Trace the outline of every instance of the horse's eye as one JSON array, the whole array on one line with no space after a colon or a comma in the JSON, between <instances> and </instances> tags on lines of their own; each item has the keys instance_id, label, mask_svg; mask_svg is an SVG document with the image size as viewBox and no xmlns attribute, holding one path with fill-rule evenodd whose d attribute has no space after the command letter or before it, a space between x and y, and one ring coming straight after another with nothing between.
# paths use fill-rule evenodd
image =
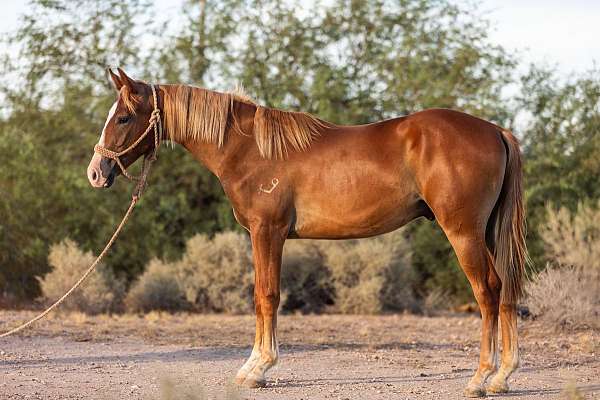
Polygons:
<instances>
[{"instance_id":1,"label":"horse's eye","mask_svg":"<svg viewBox=\"0 0 600 400\"><path fill-rule=\"evenodd\" d=\"M131 116L127 115L127 116L118 117L117 123L120 124L124 124L130 121L131 120Z\"/></svg>"}]
</instances>

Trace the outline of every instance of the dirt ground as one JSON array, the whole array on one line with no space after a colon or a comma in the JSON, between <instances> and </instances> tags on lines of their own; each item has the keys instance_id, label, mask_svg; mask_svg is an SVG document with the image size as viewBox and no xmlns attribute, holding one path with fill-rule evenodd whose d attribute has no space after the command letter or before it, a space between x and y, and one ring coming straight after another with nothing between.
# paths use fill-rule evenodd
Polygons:
<instances>
[{"instance_id":1,"label":"dirt ground","mask_svg":"<svg viewBox=\"0 0 600 400\"><path fill-rule=\"evenodd\" d=\"M478 352L479 318L473 315L450 315L429 318L410 315L376 316L281 316L279 320L281 357L279 365L270 371L268 387L254 390L235 388L230 381L250 352L254 329L253 316L175 315L152 313L145 316L89 316L60 313L42 321L21 335L0 340L0 399L321 399L461 399L463 389L476 365ZM511 392L503 397L510 399L538 399L569 398L565 392L576 388L584 398L600 398L599 332L555 333L532 321L524 321L520 323L522 358L521 368L511 380ZM33 316L33 312L0 311L0 331Z\"/></svg>"}]
</instances>

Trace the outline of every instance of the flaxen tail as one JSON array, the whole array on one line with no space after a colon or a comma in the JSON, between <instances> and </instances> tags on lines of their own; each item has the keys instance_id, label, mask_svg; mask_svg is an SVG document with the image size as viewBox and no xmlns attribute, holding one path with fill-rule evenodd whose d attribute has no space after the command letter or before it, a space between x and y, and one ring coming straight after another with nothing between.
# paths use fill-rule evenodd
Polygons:
<instances>
[{"instance_id":1,"label":"flaxen tail","mask_svg":"<svg viewBox=\"0 0 600 400\"><path fill-rule=\"evenodd\" d=\"M494 255L495 261L495 268L502 282L501 297L501 304L516 304L522 295L525 277L525 266L528 260L525 238L526 232L525 211L522 182L523 178L522 167L522 159L518 141L510 131L502 130L502 138L507 150L507 162L502 190L498 201L495 225Z\"/></svg>"}]
</instances>

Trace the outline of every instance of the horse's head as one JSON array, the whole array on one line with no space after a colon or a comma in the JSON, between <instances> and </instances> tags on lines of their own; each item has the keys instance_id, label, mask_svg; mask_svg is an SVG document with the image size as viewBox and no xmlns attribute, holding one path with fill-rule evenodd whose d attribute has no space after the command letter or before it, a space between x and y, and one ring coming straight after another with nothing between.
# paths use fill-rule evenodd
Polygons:
<instances>
[{"instance_id":1,"label":"horse's head","mask_svg":"<svg viewBox=\"0 0 600 400\"><path fill-rule=\"evenodd\" d=\"M128 175L124 170L142 156L153 152L158 141L150 124L156 123L155 118L161 118L155 108L155 95L151 86L143 82L134 80L129 77L119 68L118 75L109 70L110 75L115 88L118 92L118 98L110 110L94 154L87 169L87 174L90 184L94 187L110 187L118 174Z\"/></svg>"}]
</instances>

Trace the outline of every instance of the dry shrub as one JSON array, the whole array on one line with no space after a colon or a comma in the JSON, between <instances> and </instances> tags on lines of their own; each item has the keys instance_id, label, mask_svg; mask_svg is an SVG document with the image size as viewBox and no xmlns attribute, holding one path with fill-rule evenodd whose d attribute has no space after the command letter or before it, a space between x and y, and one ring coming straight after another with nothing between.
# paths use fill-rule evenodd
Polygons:
<instances>
[{"instance_id":1,"label":"dry shrub","mask_svg":"<svg viewBox=\"0 0 600 400\"><path fill-rule=\"evenodd\" d=\"M251 311L253 302L253 277L251 247L249 240L246 235L235 232L223 232L215 235L213 239L209 239L206 235L197 235L188 240L186 244L186 252L181 261L176 263L177 278L185 294L186 299L196 309L203 312L221 312L237 314Z\"/></svg>"},{"instance_id":2,"label":"dry shrub","mask_svg":"<svg viewBox=\"0 0 600 400\"><path fill-rule=\"evenodd\" d=\"M203 234L196 235L187 241L186 250L181 260L171 263L156 260L152 260L144 273L131 289L126 301L129 310L136 311L165 310L165 311L192 310L203 312L245 313L252 310L253 288L253 280L251 248L248 238L242 234L234 232L217 233L212 239Z\"/></svg>"},{"instance_id":3,"label":"dry shrub","mask_svg":"<svg viewBox=\"0 0 600 400\"><path fill-rule=\"evenodd\" d=\"M547 221L540 231L553 264L533 278L527 289L528 295L527 302L531 313L541 320L558 327L578 328L583 327L600 327L600 209L581 204L574 215L564 208L557 210L547 207Z\"/></svg>"},{"instance_id":4,"label":"dry shrub","mask_svg":"<svg viewBox=\"0 0 600 400\"><path fill-rule=\"evenodd\" d=\"M412 288L414 279L408 246L401 231L375 238L338 242L299 240L287 241L284 250L282 270L282 292L281 307L283 311L320 312L333 304L332 310L337 312L375 314L383 311L412 310L416 307ZM212 240L205 235L196 235L186 243L186 251L181 260L171 263L154 260L149 264L147 270L133 286L126 300L127 308L134 311L165 310L172 311L186 307L201 312L247 313L252 311L254 283L250 242L246 235L233 232L218 233Z\"/></svg>"},{"instance_id":5,"label":"dry shrub","mask_svg":"<svg viewBox=\"0 0 600 400\"><path fill-rule=\"evenodd\" d=\"M583 268L570 266L556 267L548 267L529 282L527 303L530 313L541 320L557 327L566 328L582 328L587 327L600 328L600 309L598 277L592 278Z\"/></svg>"},{"instance_id":6,"label":"dry shrub","mask_svg":"<svg viewBox=\"0 0 600 400\"><path fill-rule=\"evenodd\" d=\"M283 311L294 311L298 310L305 313L322 311L326 306L333 304L333 290L330 272L324 264L324 257L317 241L307 240L288 240L285 245L282 263L281 284L282 292L281 307Z\"/></svg>"},{"instance_id":7,"label":"dry shrub","mask_svg":"<svg viewBox=\"0 0 600 400\"><path fill-rule=\"evenodd\" d=\"M547 209L547 219L540 232L551 258L560 265L577 266L592 271L600 272L600 201L596 207L583 204L579 205L576 213L572 213L567 209L563 207L557 210L548 205Z\"/></svg>"},{"instance_id":8,"label":"dry shrub","mask_svg":"<svg viewBox=\"0 0 600 400\"><path fill-rule=\"evenodd\" d=\"M327 267L330 271L335 292L335 310L342 313L376 314L386 310L393 311L397 310L414 309L415 305L414 294L412 289L414 277L410 261L410 253L408 245L402 231L397 231L392 233L373 238L340 242L325 242L321 247L324 252Z\"/></svg>"},{"instance_id":9,"label":"dry shrub","mask_svg":"<svg viewBox=\"0 0 600 400\"><path fill-rule=\"evenodd\" d=\"M447 291L442 288L435 288L428 292L424 298L422 302L421 308L423 313L428 316L433 316L438 315L441 311L445 311L449 309L449 305L452 304L450 296Z\"/></svg>"},{"instance_id":10,"label":"dry shrub","mask_svg":"<svg viewBox=\"0 0 600 400\"><path fill-rule=\"evenodd\" d=\"M168 264L154 258L148 265L144 272L132 286L129 291L125 300L125 305L127 310L133 312L149 312L155 310L169 311L171 312L183 310L189 308L183 291L178 280L176 279L174 265Z\"/></svg>"},{"instance_id":11,"label":"dry shrub","mask_svg":"<svg viewBox=\"0 0 600 400\"><path fill-rule=\"evenodd\" d=\"M94 255L90 252L83 252L73 240L66 239L59 243L51 246L48 259L52 270L39 280L43 295L46 299L54 301L62 296L79 280L95 259ZM125 286L123 282L115 277L114 273L101 263L82 285L68 297L62 305L65 309L79 311L91 314L118 311L120 307L125 290Z\"/></svg>"}]
</instances>

